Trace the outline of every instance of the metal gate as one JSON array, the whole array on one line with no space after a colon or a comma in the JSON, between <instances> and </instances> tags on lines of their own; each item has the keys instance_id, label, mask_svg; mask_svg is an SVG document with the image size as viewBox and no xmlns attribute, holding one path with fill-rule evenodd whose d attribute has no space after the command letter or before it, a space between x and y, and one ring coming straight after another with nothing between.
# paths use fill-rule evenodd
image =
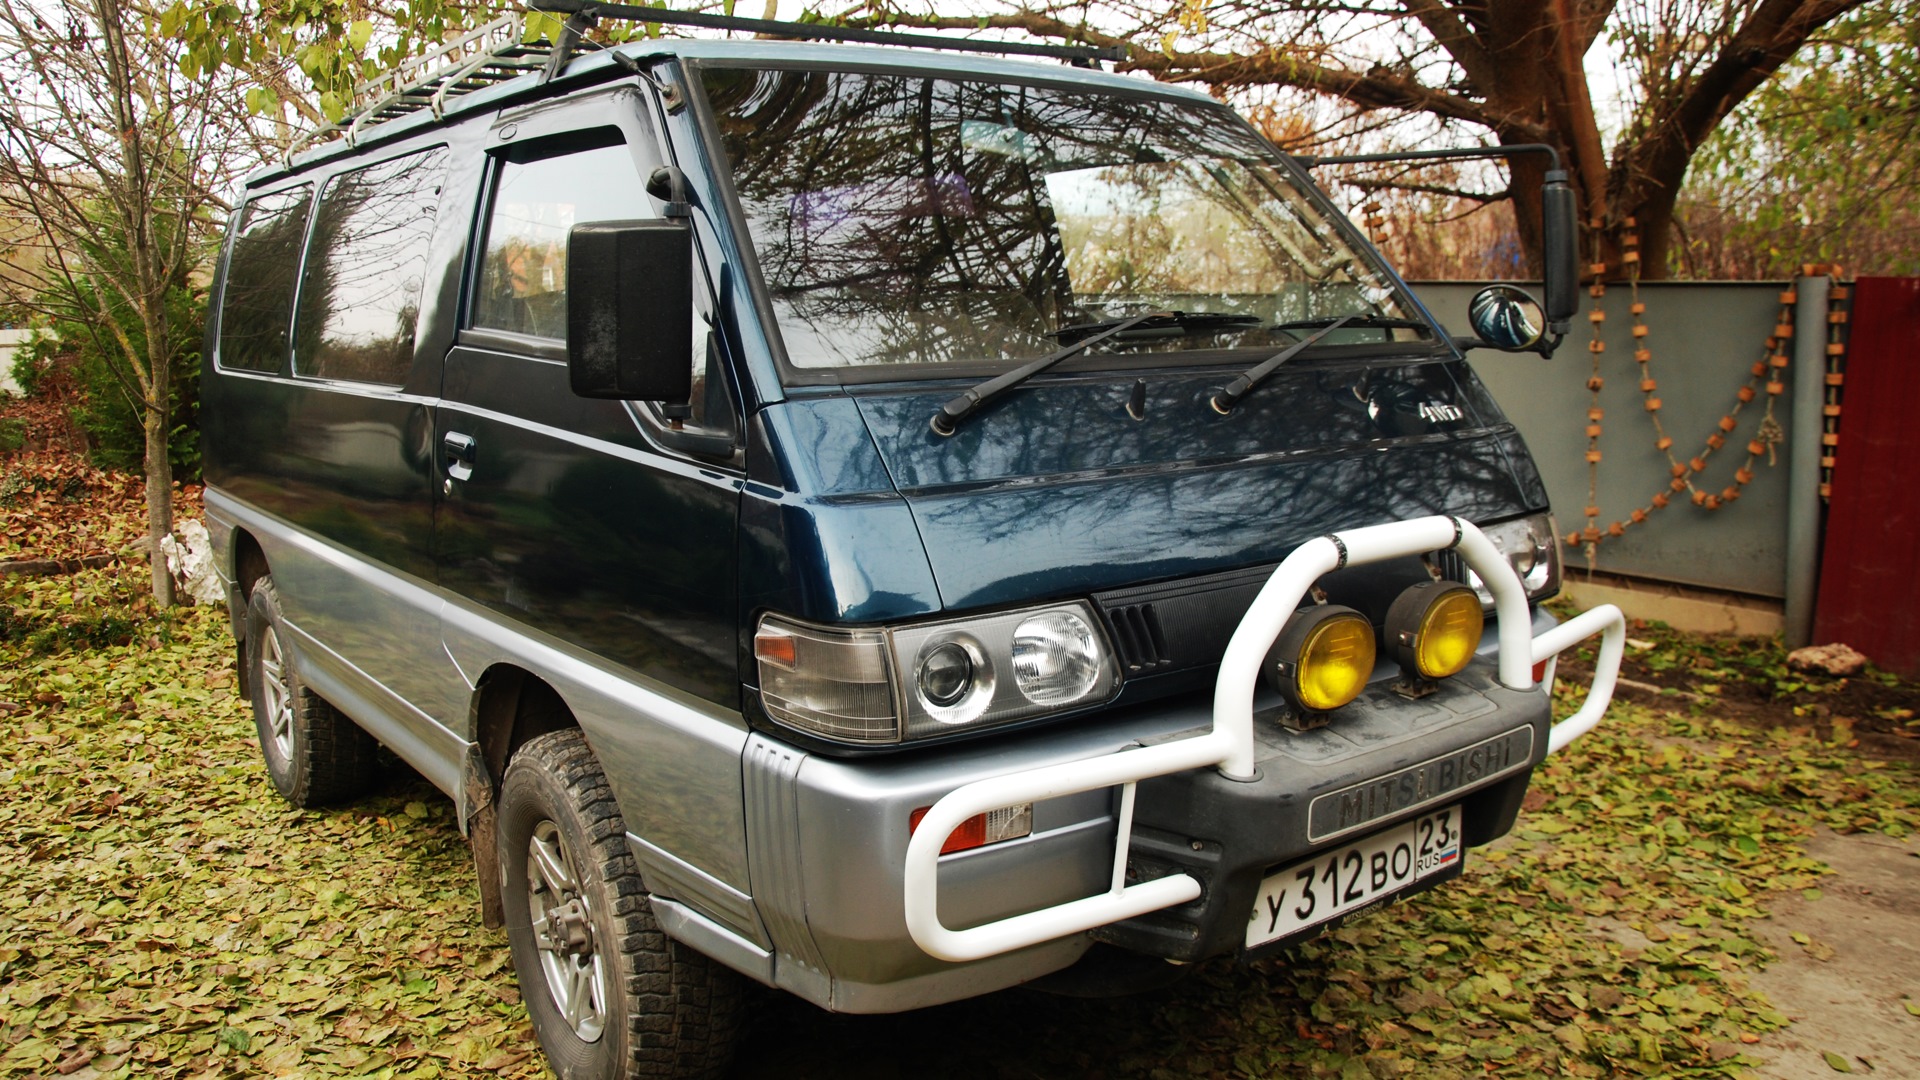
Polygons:
<instances>
[{"instance_id":1,"label":"metal gate","mask_svg":"<svg viewBox=\"0 0 1920 1080\"><path fill-rule=\"evenodd\" d=\"M1844 411L1839 422L1815 620L1814 641L1848 643L1885 669L1920 678L1920 278L1860 278L1855 284L1844 388Z\"/></svg>"}]
</instances>

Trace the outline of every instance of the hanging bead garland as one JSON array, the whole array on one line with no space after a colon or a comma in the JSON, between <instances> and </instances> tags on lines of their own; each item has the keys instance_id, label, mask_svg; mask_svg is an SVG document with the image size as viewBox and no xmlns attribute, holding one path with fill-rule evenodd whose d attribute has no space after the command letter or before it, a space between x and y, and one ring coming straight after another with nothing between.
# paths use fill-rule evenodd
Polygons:
<instances>
[{"instance_id":1,"label":"hanging bead garland","mask_svg":"<svg viewBox=\"0 0 1920 1080\"><path fill-rule=\"evenodd\" d=\"M1849 312L1846 306L1849 296L1849 288L1836 284L1829 292L1828 339L1825 349L1826 370L1822 411L1823 420L1820 496L1824 501L1830 499L1832 478L1838 441L1838 431L1844 380L1843 373ZM1829 272L1837 281L1842 275L1841 268L1809 265L1802 269L1809 276Z\"/></svg>"},{"instance_id":2,"label":"hanging bead garland","mask_svg":"<svg viewBox=\"0 0 1920 1080\"><path fill-rule=\"evenodd\" d=\"M1785 389L1784 377L1794 330L1793 316L1797 295L1791 287L1779 294L1780 309L1773 332L1765 341L1762 357L1751 366L1749 377L1698 453L1685 461L1673 452L1675 441L1667 432L1661 418L1662 405L1653 371L1645 304L1640 295L1640 255L1634 219L1626 219L1621 261L1632 293L1629 309L1644 410L1655 432L1655 448L1668 458L1671 476L1667 490L1654 493L1644 507L1633 509L1627 519L1599 525L1598 467L1602 457L1601 359L1607 348L1603 336L1606 263L1597 258L1588 266L1593 279L1588 291L1595 302L1589 313L1593 336L1588 346L1591 358L1590 397L1586 429L1589 490L1585 528L1562 537L1567 546L1583 549L1590 566L1603 539L1622 537L1628 528L1645 523L1653 512L1669 506L1674 495L1686 493L1693 505L1712 511L1736 501L1753 478L1756 461L1765 453L1770 467L1777 462L1776 448L1786 435L1775 415L1776 402ZM1714 493L1693 483L1738 427L1739 413L1760 395L1764 382L1765 414L1746 445L1747 457L1730 484ZM1842 379L1837 368L1845 347L1838 342L1847 314L1830 308L1822 464L1830 481L1839 412L1838 395ZM1838 267L1807 266L1807 276L1838 272ZM1830 305L1846 300L1846 289L1834 288ZM1603 223L1589 222L1596 240ZM1829 483L1822 482L1821 496L1829 494Z\"/></svg>"}]
</instances>

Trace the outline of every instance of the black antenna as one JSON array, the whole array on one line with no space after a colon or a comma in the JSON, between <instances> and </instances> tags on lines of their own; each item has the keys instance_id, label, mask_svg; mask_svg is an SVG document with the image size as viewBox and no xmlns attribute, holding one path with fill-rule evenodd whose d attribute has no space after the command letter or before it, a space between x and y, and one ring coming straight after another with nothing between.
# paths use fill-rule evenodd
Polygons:
<instances>
[{"instance_id":1,"label":"black antenna","mask_svg":"<svg viewBox=\"0 0 1920 1080\"><path fill-rule=\"evenodd\" d=\"M904 46L941 50L1042 57L1064 60L1086 67L1099 60L1119 62L1129 58L1126 46L1108 47L995 42L810 23L740 17L621 4L596 3L591 0L531 0L530 10L569 16L569 30L581 19L606 18L637 22L728 30L800 40L828 40ZM575 33L566 33L553 52L558 61L550 70L563 68L573 46Z\"/></svg>"}]
</instances>

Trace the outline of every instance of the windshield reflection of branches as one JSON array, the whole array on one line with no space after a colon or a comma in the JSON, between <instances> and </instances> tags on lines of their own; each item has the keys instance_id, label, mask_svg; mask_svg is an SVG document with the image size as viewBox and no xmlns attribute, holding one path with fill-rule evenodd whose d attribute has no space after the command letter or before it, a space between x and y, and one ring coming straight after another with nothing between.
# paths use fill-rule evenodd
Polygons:
<instances>
[{"instance_id":1,"label":"windshield reflection of branches","mask_svg":"<svg viewBox=\"0 0 1920 1080\"><path fill-rule=\"evenodd\" d=\"M1271 172L1270 151L1256 136L1204 110L1144 99L1072 94L1038 87L847 73L710 69L707 84L791 358L802 367L1036 357L1056 347L1048 333L1070 323L1111 318L1148 305L1293 318L1344 311L1391 293L1298 193L1278 198L1288 180L1245 177ZM1224 174L1233 173L1237 196L1222 189Z\"/></svg>"}]
</instances>

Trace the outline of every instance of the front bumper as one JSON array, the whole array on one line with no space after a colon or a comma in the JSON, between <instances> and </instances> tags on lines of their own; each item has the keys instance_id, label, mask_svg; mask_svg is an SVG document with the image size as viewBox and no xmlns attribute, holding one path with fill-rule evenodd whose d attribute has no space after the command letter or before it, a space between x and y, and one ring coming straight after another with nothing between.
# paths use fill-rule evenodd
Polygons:
<instances>
[{"instance_id":1,"label":"front bumper","mask_svg":"<svg viewBox=\"0 0 1920 1080\"><path fill-rule=\"evenodd\" d=\"M1239 952L1260 883L1273 869L1327 851L1430 810L1459 804L1467 847L1485 844L1510 830L1534 768L1548 752L1549 699L1542 689L1512 690L1499 685L1490 663L1480 660L1425 699L1408 701L1377 682L1328 726L1300 734L1256 720L1256 777L1247 781L1232 780L1209 768L1145 780L1138 787L1126 874L1128 884L1180 874L1196 879L1202 892L1192 901L1093 929L1092 937L1139 953L1185 962ZM1269 953L1290 943L1278 940L1256 951ZM1446 879L1428 878L1421 889Z\"/></svg>"},{"instance_id":2,"label":"front bumper","mask_svg":"<svg viewBox=\"0 0 1920 1080\"><path fill-rule=\"evenodd\" d=\"M1096 939L1139 953L1182 961L1235 952L1264 872L1441 805L1462 805L1468 844L1485 843L1509 829L1532 768L1546 752L1548 705L1544 691L1500 688L1485 657L1425 699L1409 702L1377 683L1323 728L1295 734L1262 717L1255 726L1257 776L1250 782L1226 780L1214 769L1196 769L1140 782L1132 811L1126 884L1181 874L1199 881L1202 893L1190 902L961 964L934 957L914 942L904 914L906 859L911 813L970 783L1117 757L1190 739L1210 723L1209 704L1198 695L1122 708L1079 724L947 747L936 753L848 759L800 753L763 736L754 736L747 757L753 900L768 933L772 967L755 975L837 1012L893 1012L956 1000L1029 981L1073 964ZM939 857L939 918L950 927L981 926L1109 892L1122 808L1118 789L1098 788L1035 802L1031 836ZM1364 817L1340 818L1341 792L1427 762L1455 760L1491 739L1518 730L1512 753L1457 764L1452 774L1408 785L1409 799L1373 797ZM1263 694L1258 714L1279 703Z\"/></svg>"},{"instance_id":3,"label":"front bumper","mask_svg":"<svg viewBox=\"0 0 1920 1080\"><path fill-rule=\"evenodd\" d=\"M1223 782L1260 783L1253 698L1266 653L1319 577L1344 567L1456 550L1493 593L1497 621L1496 680L1505 692L1534 692L1534 670L1593 633L1603 634L1591 690L1578 712L1546 731L1544 754L1561 748L1597 724L1609 702L1624 646L1625 622L1617 608L1605 604L1536 636L1532 634L1525 588L1506 560L1474 524L1452 517L1431 517L1362 528L1314 539L1298 547L1274 572L1229 640L1216 684L1211 728L1192 735L1097 758L1026 770L966 784L933 804L906 848L903 886L906 924L915 943L933 957L956 962L992 957L1176 907L1205 903L1205 882L1187 870L1127 879L1141 781L1209 769ZM1105 788L1117 788L1119 809L1108 890L964 929L953 929L939 917L940 849L949 835L969 817L1002 807L1063 797Z\"/></svg>"}]
</instances>

